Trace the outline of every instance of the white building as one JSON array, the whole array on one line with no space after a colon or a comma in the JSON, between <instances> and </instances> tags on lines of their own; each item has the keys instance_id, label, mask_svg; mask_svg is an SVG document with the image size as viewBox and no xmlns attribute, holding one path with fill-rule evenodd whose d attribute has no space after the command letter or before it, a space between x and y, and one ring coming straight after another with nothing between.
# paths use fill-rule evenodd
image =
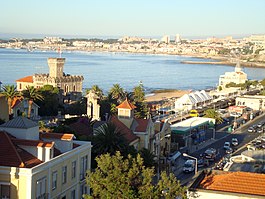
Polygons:
<instances>
[{"instance_id":1,"label":"white building","mask_svg":"<svg viewBox=\"0 0 265 199\"><path fill-rule=\"evenodd\" d=\"M168 35L164 35L161 40L161 42L163 42L167 44L170 43L170 36Z\"/></svg>"},{"instance_id":2,"label":"white building","mask_svg":"<svg viewBox=\"0 0 265 199\"><path fill-rule=\"evenodd\" d=\"M51 199L82 198L82 194L89 193L85 178L87 170L90 170L91 156L91 142L74 141L74 134L46 133L39 133L39 129L38 124L24 117L18 117L0 125L0 186L1 190L0 194L0 198L25 199L44 199L49 198Z\"/></svg>"},{"instance_id":3,"label":"white building","mask_svg":"<svg viewBox=\"0 0 265 199\"><path fill-rule=\"evenodd\" d=\"M175 101L175 110L178 111L176 110L183 111L187 111L196 108L200 106L204 106L211 102L212 98L209 94L204 91L206 90L200 90L202 91L197 91L187 94L186 94L179 98Z\"/></svg>"},{"instance_id":4,"label":"white building","mask_svg":"<svg viewBox=\"0 0 265 199\"><path fill-rule=\"evenodd\" d=\"M265 96L255 95L256 96L250 95L245 95L243 96L237 97L236 100L236 105L241 106L246 106L252 108L254 110L265 110Z\"/></svg>"},{"instance_id":5,"label":"white building","mask_svg":"<svg viewBox=\"0 0 265 199\"><path fill-rule=\"evenodd\" d=\"M237 62L234 72L227 72L223 75L220 75L219 80L219 86L221 86L223 90L224 88L225 90L226 85L230 83L232 83L239 84L244 83L248 80L247 78L247 74L241 70L240 64L241 63Z\"/></svg>"}]
</instances>

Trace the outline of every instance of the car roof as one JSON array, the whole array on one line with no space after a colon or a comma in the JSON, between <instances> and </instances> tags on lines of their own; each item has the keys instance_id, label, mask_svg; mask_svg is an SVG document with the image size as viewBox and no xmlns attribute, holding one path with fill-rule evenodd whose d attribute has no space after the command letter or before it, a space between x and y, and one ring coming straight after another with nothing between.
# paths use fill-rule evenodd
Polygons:
<instances>
[{"instance_id":1,"label":"car roof","mask_svg":"<svg viewBox=\"0 0 265 199\"><path fill-rule=\"evenodd\" d=\"M184 163L194 163L196 161L194 160L188 159L190 160L188 160Z\"/></svg>"}]
</instances>

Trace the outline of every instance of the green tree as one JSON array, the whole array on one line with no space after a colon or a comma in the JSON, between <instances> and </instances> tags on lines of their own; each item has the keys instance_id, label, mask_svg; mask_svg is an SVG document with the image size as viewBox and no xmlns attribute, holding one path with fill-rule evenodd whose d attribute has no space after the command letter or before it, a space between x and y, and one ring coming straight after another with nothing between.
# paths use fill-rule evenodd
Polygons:
<instances>
[{"instance_id":1,"label":"green tree","mask_svg":"<svg viewBox=\"0 0 265 199\"><path fill-rule=\"evenodd\" d=\"M154 160L155 156L154 154L150 152L151 151L145 148L142 148L139 152L139 153L143 159L143 162L144 166L149 167L153 167L155 165L155 161Z\"/></svg>"},{"instance_id":2,"label":"green tree","mask_svg":"<svg viewBox=\"0 0 265 199\"><path fill-rule=\"evenodd\" d=\"M107 153L114 154L118 151L124 152L126 150L127 146L126 140L125 139L123 135L120 131L121 130L117 129L115 125L111 123L105 123L98 127L95 131L95 135L92 139L93 147L93 151L97 154L99 155Z\"/></svg>"},{"instance_id":3,"label":"green tree","mask_svg":"<svg viewBox=\"0 0 265 199\"><path fill-rule=\"evenodd\" d=\"M145 94L143 84L140 83L138 86L134 87L133 92L133 96L135 97L133 97L135 102L143 102L145 99Z\"/></svg>"},{"instance_id":4,"label":"green tree","mask_svg":"<svg viewBox=\"0 0 265 199\"><path fill-rule=\"evenodd\" d=\"M118 104L122 102L125 98L125 93L124 89L119 85L121 84L114 84L112 88L110 89L109 94L110 98L114 100L115 100L116 104Z\"/></svg>"},{"instance_id":5,"label":"green tree","mask_svg":"<svg viewBox=\"0 0 265 199\"><path fill-rule=\"evenodd\" d=\"M59 89L50 85L44 85L39 91L40 93L43 97L44 98L35 102L40 106L39 111L39 115L44 116L55 116L58 114L59 102Z\"/></svg>"},{"instance_id":6,"label":"green tree","mask_svg":"<svg viewBox=\"0 0 265 199\"><path fill-rule=\"evenodd\" d=\"M91 91L93 91L101 100L103 97L103 93L102 89L100 89L98 85L93 85L92 87L86 90L86 94L87 94Z\"/></svg>"},{"instance_id":7,"label":"green tree","mask_svg":"<svg viewBox=\"0 0 265 199\"><path fill-rule=\"evenodd\" d=\"M101 198L138 199L148 199L173 198L180 197L184 199L187 198L186 193L186 188L181 186L174 175L170 173L169 178L164 171L163 173L162 171L161 178L157 184L153 184L154 173L154 168L146 168L143 164L143 160L139 155L135 158L129 155L125 160L118 151L115 155L106 154L96 158L98 166L94 172L89 172L86 179L89 186L92 190L92 196L85 195L85 199L96 198Z\"/></svg>"},{"instance_id":8,"label":"green tree","mask_svg":"<svg viewBox=\"0 0 265 199\"><path fill-rule=\"evenodd\" d=\"M38 100L42 100L44 99L42 95L39 91L39 90L36 89L32 86L27 86L25 91L24 89L22 92L22 96L26 99L28 100L28 110L27 117L30 118L31 116L32 105L34 101Z\"/></svg>"},{"instance_id":9,"label":"green tree","mask_svg":"<svg viewBox=\"0 0 265 199\"><path fill-rule=\"evenodd\" d=\"M212 109L206 109L208 110L204 111L204 117L208 118L212 118L216 120L216 124L221 124L223 122L223 118L221 116L216 110Z\"/></svg>"},{"instance_id":10,"label":"green tree","mask_svg":"<svg viewBox=\"0 0 265 199\"><path fill-rule=\"evenodd\" d=\"M148 114L148 110L147 105L144 101L145 99L145 94L143 84L140 83L138 86L134 87L133 92L133 100L136 107L135 113L135 117L138 118L146 118Z\"/></svg>"},{"instance_id":11,"label":"green tree","mask_svg":"<svg viewBox=\"0 0 265 199\"><path fill-rule=\"evenodd\" d=\"M6 98L8 102L9 117L11 114L11 109L12 103L15 97L17 97L21 94L15 89L17 88L13 85L5 85L7 86L3 86L3 91L2 93Z\"/></svg>"}]
</instances>

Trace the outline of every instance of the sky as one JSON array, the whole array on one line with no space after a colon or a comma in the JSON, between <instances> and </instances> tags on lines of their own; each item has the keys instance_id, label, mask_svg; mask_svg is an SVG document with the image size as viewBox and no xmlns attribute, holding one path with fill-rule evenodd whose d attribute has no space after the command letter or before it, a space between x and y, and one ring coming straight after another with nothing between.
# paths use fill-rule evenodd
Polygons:
<instances>
[{"instance_id":1,"label":"sky","mask_svg":"<svg viewBox=\"0 0 265 199\"><path fill-rule=\"evenodd\" d=\"M10 35L14 36L19 35L45 35L50 36L67 35L72 37L85 36L96 36L100 37L107 36L115 37L126 36L162 37L164 35L174 35L179 34L183 37L198 36L196 37L211 36L225 36L230 35L237 36L255 34L265 34L265 0L6 0L1 2L0 23L0 35Z\"/></svg>"}]
</instances>

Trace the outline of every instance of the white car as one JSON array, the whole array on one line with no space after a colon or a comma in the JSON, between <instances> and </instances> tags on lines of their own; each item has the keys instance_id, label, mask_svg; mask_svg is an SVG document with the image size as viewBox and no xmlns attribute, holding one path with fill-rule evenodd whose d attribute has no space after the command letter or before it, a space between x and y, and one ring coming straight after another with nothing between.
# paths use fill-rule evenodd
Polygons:
<instances>
[{"instance_id":1,"label":"white car","mask_svg":"<svg viewBox=\"0 0 265 199\"><path fill-rule=\"evenodd\" d=\"M187 160L184 165L183 170L184 173L190 173L194 171L195 169L195 160Z\"/></svg>"},{"instance_id":2,"label":"white car","mask_svg":"<svg viewBox=\"0 0 265 199\"><path fill-rule=\"evenodd\" d=\"M231 146L237 146L238 145L238 141L237 138L232 138L231 144L233 145Z\"/></svg>"},{"instance_id":3,"label":"white car","mask_svg":"<svg viewBox=\"0 0 265 199\"><path fill-rule=\"evenodd\" d=\"M230 148L230 142L225 142L224 145L223 149L224 148L226 150Z\"/></svg>"}]
</instances>

